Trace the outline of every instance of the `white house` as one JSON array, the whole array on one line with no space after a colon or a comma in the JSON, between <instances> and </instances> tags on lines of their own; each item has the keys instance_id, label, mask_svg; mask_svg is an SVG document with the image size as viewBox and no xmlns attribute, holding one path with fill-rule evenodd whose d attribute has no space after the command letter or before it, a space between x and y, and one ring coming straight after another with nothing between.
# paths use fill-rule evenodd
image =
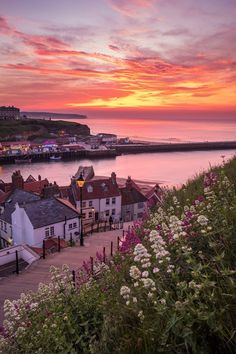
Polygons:
<instances>
[{"instance_id":1,"label":"white house","mask_svg":"<svg viewBox=\"0 0 236 354\"><path fill-rule=\"evenodd\" d=\"M147 199L141 192L138 186L134 183L130 177L129 176L126 182L126 186L120 189L121 194L122 198L122 217L123 221L129 221L138 219L142 219L147 208Z\"/></svg>"},{"instance_id":2,"label":"white house","mask_svg":"<svg viewBox=\"0 0 236 354\"><path fill-rule=\"evenodd\" d=\"M98 135L97 133L97 138L100 138L103 144L104 143L110 144L114 143L117 143L117 135L108 133L99 133Z\"/></svg>"},{"instance_id":3,"label":"white house","mask_svg":"<svg viewBox=\"0 0 236 354\"><path fill-rule=\"evenodd\" d=\"M83 218L88 222L93 222L99 220L106 220L108 221L111 216L114 221L119 221L121 217L121 195L116 180L116 175L113 171L110 178L102 178L86 181L82 189L82 206ZM76 205L77 210L80 211L80 190L75 181L71 184L71 196L73 199L73 204Z\"/></svg>"},{"instance_id":4,"label":"white house","mask_svg":"<svg viewBox=\"0 0 236 354\"><path fill-rule=\"evenodd\" d=\"M8 246L12 244L13 240L12 221L12 214L15 209L15 207L16 203L23 204L30 202L36 201L40 200L40 197L30 192L27 192L23 190L19 189L16 189L10 193L1 205L0 210L0 248L3 248Z\"/></svg>"},{"instance_id":5,"label":"white house","mask_svg":"<svg viewBox=\"0 0 236 354\"><path fill-rule=\"evenodd\" d=\"M48 199L42 199L28 203L22 204L16 204L15 209L12 214L12 232L14 244L23 244L25 243L31 246L38 247L42 247L43 241L52 238L60 236L60 238L69 241L71 238L78 241L80 228L79 225L79 214L74 207L67 202L54 198L50 198Z\"/></svg>"}]
</instances>

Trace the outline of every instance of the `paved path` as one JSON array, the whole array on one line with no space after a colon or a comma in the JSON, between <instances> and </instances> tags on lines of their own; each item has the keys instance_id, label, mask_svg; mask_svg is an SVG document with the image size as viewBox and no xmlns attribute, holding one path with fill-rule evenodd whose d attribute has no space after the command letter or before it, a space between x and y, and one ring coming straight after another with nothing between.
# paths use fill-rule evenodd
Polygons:
<instances>
[{"instance_id":1,"label":"paved path","mask_svg":"<svg viewBox=\"0 0 236 354\"><path fill-rule=\"evenodd\" d=\"M45 283L49 282L50 278L49 268L52 265L60 268L63 264L67 264L70 268L75 270L82 265L83 261L89 260L90 256L95 257L97 251L103 252L103 247L106 247L107 255L110 250L111 241L113 241L115 251L117 248L117 237L122 237L123 229L118 230L96 233L85 238L85 246L83 247L77 246L64 249L59 253L55 253L46 257L46 259L41 259L33 264L26 270L17 275L13 275L9 277L0 280L0 325L3 320L3 305L6 298L11 300L19 298L22 292L26 293L31 290L36 291L40 282ZM124 230L128 229L129 225L133 223L124 223Z\"/></svg>"}]
</instances>

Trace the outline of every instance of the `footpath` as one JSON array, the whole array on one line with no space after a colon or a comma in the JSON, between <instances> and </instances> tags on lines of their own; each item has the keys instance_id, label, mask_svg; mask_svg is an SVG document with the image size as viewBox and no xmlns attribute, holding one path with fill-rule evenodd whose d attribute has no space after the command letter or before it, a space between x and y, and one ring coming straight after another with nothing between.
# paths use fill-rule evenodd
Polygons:
<instances>
[{"instance_id":1,"label":"footpath","mask_svg":"<svg viewBox=\"0 0 236 354\"><path fill-rule=\"evenodd\" d=\"M110 254L111 241L113 241L114 249L114 253L117 249L117 239L118 237L122 238L124 229L125 232L134 223L130 222L128 223L124 223L124 228L105 232L94 233L90 236L85 237L84 242L84 247L80 247L79 245L62 249L60 253L56 253L46 256L46 259L40 259L33 264L27 269L23 271L18 275L15 274L0 280L0 324L2 323L4 318L3 313L3 307L5 299L13 300L19 298L22 292L26 293L30 291L36 291L39 283L48 283L50 280L50 274L49 270L51 266L60 267L64 264L67 264L71 270L76 270L86 261L90 259L90 257L96 257L96 252L102 253L105 246L107 255Z\"/></svg>"}]
</instances>

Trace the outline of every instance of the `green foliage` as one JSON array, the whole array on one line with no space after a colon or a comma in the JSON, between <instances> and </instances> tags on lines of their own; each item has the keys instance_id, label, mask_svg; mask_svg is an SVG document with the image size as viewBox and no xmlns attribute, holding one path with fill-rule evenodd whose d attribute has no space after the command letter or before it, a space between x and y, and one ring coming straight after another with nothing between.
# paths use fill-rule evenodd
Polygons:
<instances>
[{"instance_id":1,"label":"green foliage","mask_svg":"<svg viewBox=\"0 0 236 354\"><path fill-rule=\"evenodd\" d=\"M12 121L2 120L0 122L0 135L1 139L14 139L15 135L31 136L31 141L33 136L40 136L44 137L46 136L50 136L50 133L57 133L61 130L73 134L78 134L84 135L89 134L89 128L85 125L80 124L75 122L63 121L59 121L38 119L27 119L23 120L16 120Z\"/></svg>"},{"instance_id":2,"label":"green foliage","mask_svg":"<svg viewBox=\"0 0 236 354\"><path fill-rule=\"evenodd\" d=\"M7 301L5 305L5 337L0 340L3 350L7 353L47 353L140 354L172 353L183 354L233 354L236 350L235 328L236 324L235 248L236 244L236 157L222 168L217 168L204 175L199 176L180 190L169 191L161 208L154 210L146 221L135 230L136 243L124 253L117 253L107 267L101 263L95 270L94 274L88 273L86 282L80 284L79 289L75 291L68 268L64 268L62 272L54 269L52 282L50 286L41 285L37 293L25 296L20 300L13 302Z\"/></svg>"}]
</instances>

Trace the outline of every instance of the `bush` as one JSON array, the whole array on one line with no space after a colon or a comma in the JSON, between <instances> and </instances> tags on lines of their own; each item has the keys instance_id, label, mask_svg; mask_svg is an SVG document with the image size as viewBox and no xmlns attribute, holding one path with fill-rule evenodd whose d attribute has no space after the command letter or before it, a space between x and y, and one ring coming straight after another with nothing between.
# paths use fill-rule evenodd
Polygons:
<instances>
[{"instance_id":1,"label":"bush","mask_svg":"<svg viewBox=\"0 0 236 354\"><path fill-rule=\"evenodd\" d=\"M38 293L23 296L19 301L5 302L5 311L6 319L1 339L2 346L6 353L40 353L145 354L160 353L223 354L234 353L236 349L235 332L235 242L236 226L235 159L221 169L217 168L197 178L193 184L189 183L179 191L175 190L166 193L166 199L162 206L155 210L140 224L136 224L127 234L118 254L106 266L102 261L102 257L98 255L92 272L89 263L84 263L83 267L77 275L77 289L74 288L68 269L64 268L62 273L54 269L52 283L48 286L40 285Z\"/></svg>"}]
</instances>

